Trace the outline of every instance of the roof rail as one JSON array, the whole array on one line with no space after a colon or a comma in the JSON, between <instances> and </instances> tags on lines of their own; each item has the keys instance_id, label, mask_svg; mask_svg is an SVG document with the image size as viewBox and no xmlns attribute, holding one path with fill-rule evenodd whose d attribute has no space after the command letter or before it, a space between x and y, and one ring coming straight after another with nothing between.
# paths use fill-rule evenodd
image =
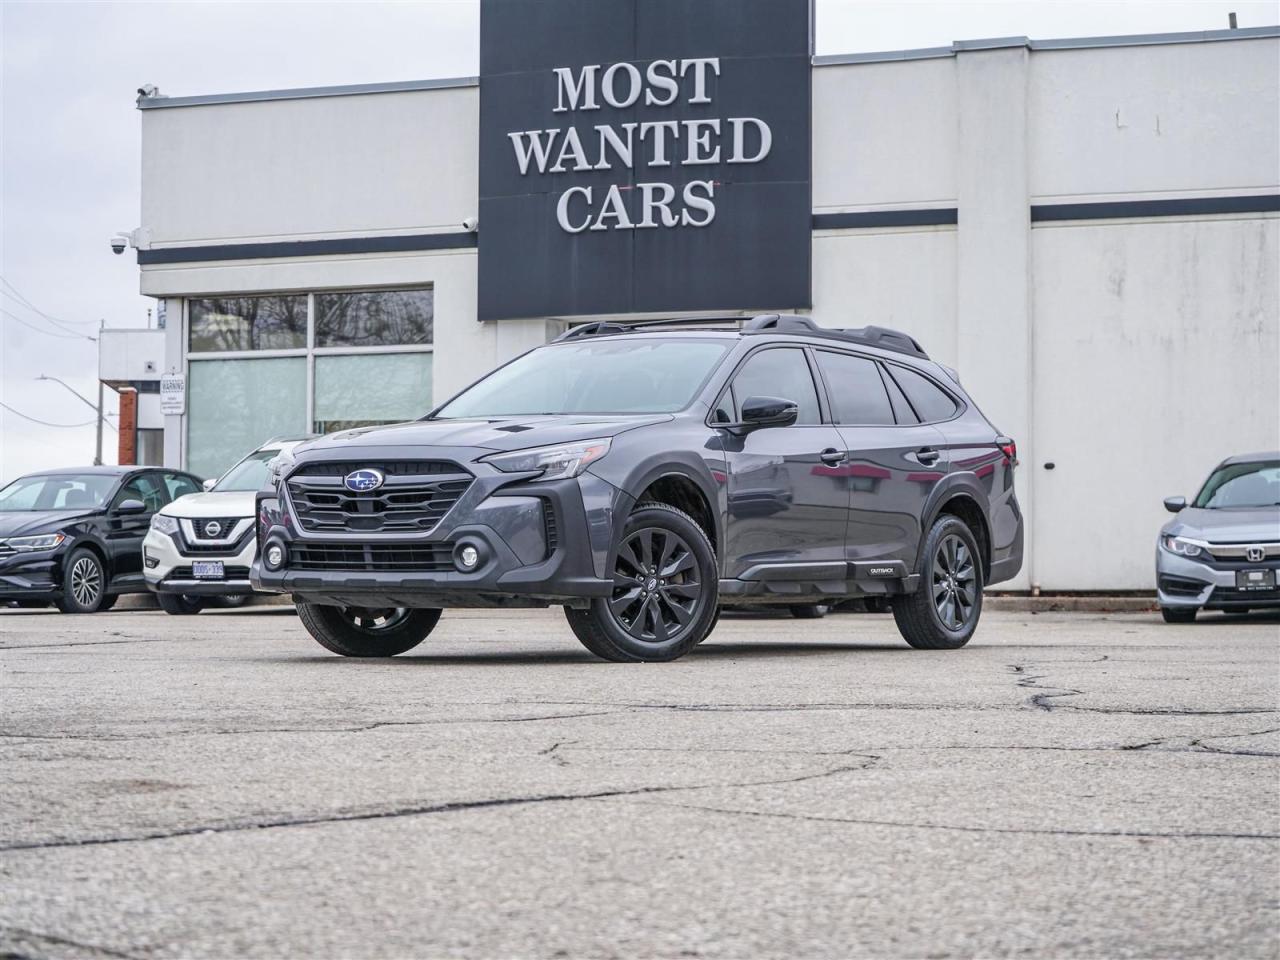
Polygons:
<instances>
[{"instance_id":1,"label":"roof rail","mask_svg":"<svg viewBox=\"0 0 1280 960\"><path fill-rule=\"evenodd\" d=\"M713 317L696 317L630 321L602 321L590 322L574 327L557 337L554 342L625 333L656 327L701 327L729 323L738 324L742 334L792 334L851 342L926 359L928 355L918 342L906 332L870 325L860 328L827 328L819 326L809 316L774 314L764 314L751 317L736 315Z\"/></svg>"},{"instance_id":2,"label":"roof rail","mask_svg":"<svg viewBox=\"0 0 1280 960\"><path fill-rule=\"evenodd\" d=\"M877 326L867 326L860 328L826 328L818 326L809 316L771 314L751 318L743 327L743 333L751 334L768 333L791 333L859 343L865 345L928 359L928 355L914 338L903 332Z\"/></svg>"},{"instance_id":3,"label":"roof rail","mask_svg":"<svg viewBox=\"0 0 1280 960\"><path fill-rule=\"evenodd\" d=\"M598 321L585 323L571 328L551 342L558 342L589 337L625 333L652 327L668 327L685 326L698 327L728 323L740 324L749 318L738 315L674 318L666 318L620 322L616 321Z\"/></svg>"}]
</instances>

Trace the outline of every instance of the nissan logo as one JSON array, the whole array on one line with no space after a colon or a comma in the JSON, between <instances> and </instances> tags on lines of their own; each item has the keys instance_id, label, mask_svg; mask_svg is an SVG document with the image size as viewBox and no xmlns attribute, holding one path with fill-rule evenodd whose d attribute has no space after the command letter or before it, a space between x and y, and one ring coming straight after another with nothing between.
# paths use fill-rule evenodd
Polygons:
<instances>
[{"instance_id":1,"label":"nissan logo","mask_svg":"<svg viewBox=\"0 0 1280 960\"><path fill-rule=\"evenodd\" d=\"M215 538L219 536L222 529L220 523L217 521L210 521L205 524L205 536L211 538Z\"/></svg>"},{"instance_id":2,"label":"nissan logo","mask_svg":"<svg viewBox=\"0 0 1280 960\"><path fill-rule=\"evenodd\" d=\"M384 476L380 471L373 469L361 469L349 473L344 479L344 486L351 491L359 493L372 491L380 487L384 481Z\"/></svg>"},{"instance_id":3,"label":"nissan logo","mask_svg":"<svg viewBox=\"0 0 1280 960\"><path fill-rule=\"evenodd\" d=\"M1253 562L1260 562L1264 560L1266 555L1266 551L1264 547L1258 546L1250 546L1246 548L1246 556L1248 561Z\"/></svg>"}]
</instances>

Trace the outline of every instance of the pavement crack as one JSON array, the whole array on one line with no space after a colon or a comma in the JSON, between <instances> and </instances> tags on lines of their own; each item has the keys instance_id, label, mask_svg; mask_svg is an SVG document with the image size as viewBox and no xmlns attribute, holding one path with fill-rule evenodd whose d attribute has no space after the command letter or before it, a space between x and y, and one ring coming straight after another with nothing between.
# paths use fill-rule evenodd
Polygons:
<instances>
[{"instance_id":1,"label":"pavement crack","mask_svg":"<svg viewBox=\"0 0 1280 960\"><path fill-rule=\"evenodd\" d=\"M1280 840L1280 834L1268 833L1204 832L1078 830L1067 828L1035 828L991 827L865 818L846 818L771 811L740 809L660 801L631 801L672 808L685 809L727 815L790 820L808 822L991 834L1009 834L1075 837L1107 837L1149 839Z\"/></svg>"},{"instance_id":2,"label":"pavement crack","mask_svg":"<svg viewBox=\"0 0 1280 960\"><path fill-rule=\"evenodd\" d=\"M139 956L57 935L36 931L0 923L0 932L9 935L12 939L30 941L42 946L69 947L111 958L122 958L122 960L139 960ZM0 956L7 958L20 958L24 960L29 956L34 959L35 955L12 950L5 945Z\"/></svg>"},{"instance_id":3,"label":"pavement crack","mask_svg":"<svg viewBox=\"0 0 1280 960\"><path fill-rule=\"evenodd\" d=\"M27 842L0 843L0 853L113 845L199 836L340 823L365 822L477 810L683 792L706 789L726 789L782 785L816 780L864 770L881 758L875 755L859 754L864 763L837 766L820 772L785 778L736 782L717 782L670 786L652 786L578 793L559 793L405 806L371 811L263 819L247 822L218 823L129 835Z\"/></svg>"}]
</instances>

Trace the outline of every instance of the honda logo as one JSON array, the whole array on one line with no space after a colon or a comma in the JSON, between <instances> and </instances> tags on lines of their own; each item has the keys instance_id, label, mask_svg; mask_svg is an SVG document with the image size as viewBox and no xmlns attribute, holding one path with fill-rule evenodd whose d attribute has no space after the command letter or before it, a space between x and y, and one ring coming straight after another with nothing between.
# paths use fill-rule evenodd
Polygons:
<instances>
[{"instance_id":1,"label":"honda logo","mask_svg":"<svg viewBox=\"0 0 1280 960\"><path fill-rule=\"evenodd\" d=\"M1260 562L1264 560L1266 555L1266 551L1264 547L1260 546L1250 546L1246 548L1246 557L1249 562Z\"/></svg>"}]
</instances>

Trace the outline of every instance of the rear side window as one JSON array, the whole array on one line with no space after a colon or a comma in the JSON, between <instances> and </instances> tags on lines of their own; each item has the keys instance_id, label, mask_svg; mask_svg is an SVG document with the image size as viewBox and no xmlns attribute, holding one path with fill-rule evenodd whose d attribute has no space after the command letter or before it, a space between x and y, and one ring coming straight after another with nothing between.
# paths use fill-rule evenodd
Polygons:
<instances>
[{"instance_id":1,"label":"rear side window","mask_svg":"<svg viewBox=\"0 0 1280 960\"><path fill-rule=\"evenodd\" d=\"M818 363L828 388L835 423L845 425L887 425L895 422L888 395L875 362L861 357L818 350Z\"/></svg>"},{"instance_id":2,"label":"rear side window","mask_svg":"<svg viewBox=\"0 0 1280 960\"><path fill-rule=\"evenodd\" d=\"M741 405L755 396L785 399L795 402L798 407L797 425L809 425L821 423L816 389L806 357L801 350L793 348L764 349L752 355L738 372L733 382L732 392L737 405L736 419L741 420Z\"/></svg>"},{"instance_id":3,"label":"rear side window","mask_svg":"<svg viewBox=\"0 0 1280 960\"><path fill-rule=\"evenodd\" d=\"M179 474L165 473L164 480L171 500L176 499L181 496L200 492L200 488L187 476Z\"/></svg>"},{"instance_id":4,"label":"rear side window","mask_svg":"<svg viewBox=\"0 0 1280 960\"><path fill-rule=\"evenodd\" d=\"M920 420L912 409L903 391L885 369L881 367L881 372L892 406L898 424L911 425L918 424Z\"/></svg>"},{"instance_id":5,"label":"rear side window","mask_svg":"<svg viewBox=\"0 0 1280 960\"><path fill-rule=\"evenodd\" d=\"M889 370L908 398L922 422L936 422L950 419L958 408L956 403L948 394L926 377L907 368L892 364Z\"/></svg>"}]
</instances>

